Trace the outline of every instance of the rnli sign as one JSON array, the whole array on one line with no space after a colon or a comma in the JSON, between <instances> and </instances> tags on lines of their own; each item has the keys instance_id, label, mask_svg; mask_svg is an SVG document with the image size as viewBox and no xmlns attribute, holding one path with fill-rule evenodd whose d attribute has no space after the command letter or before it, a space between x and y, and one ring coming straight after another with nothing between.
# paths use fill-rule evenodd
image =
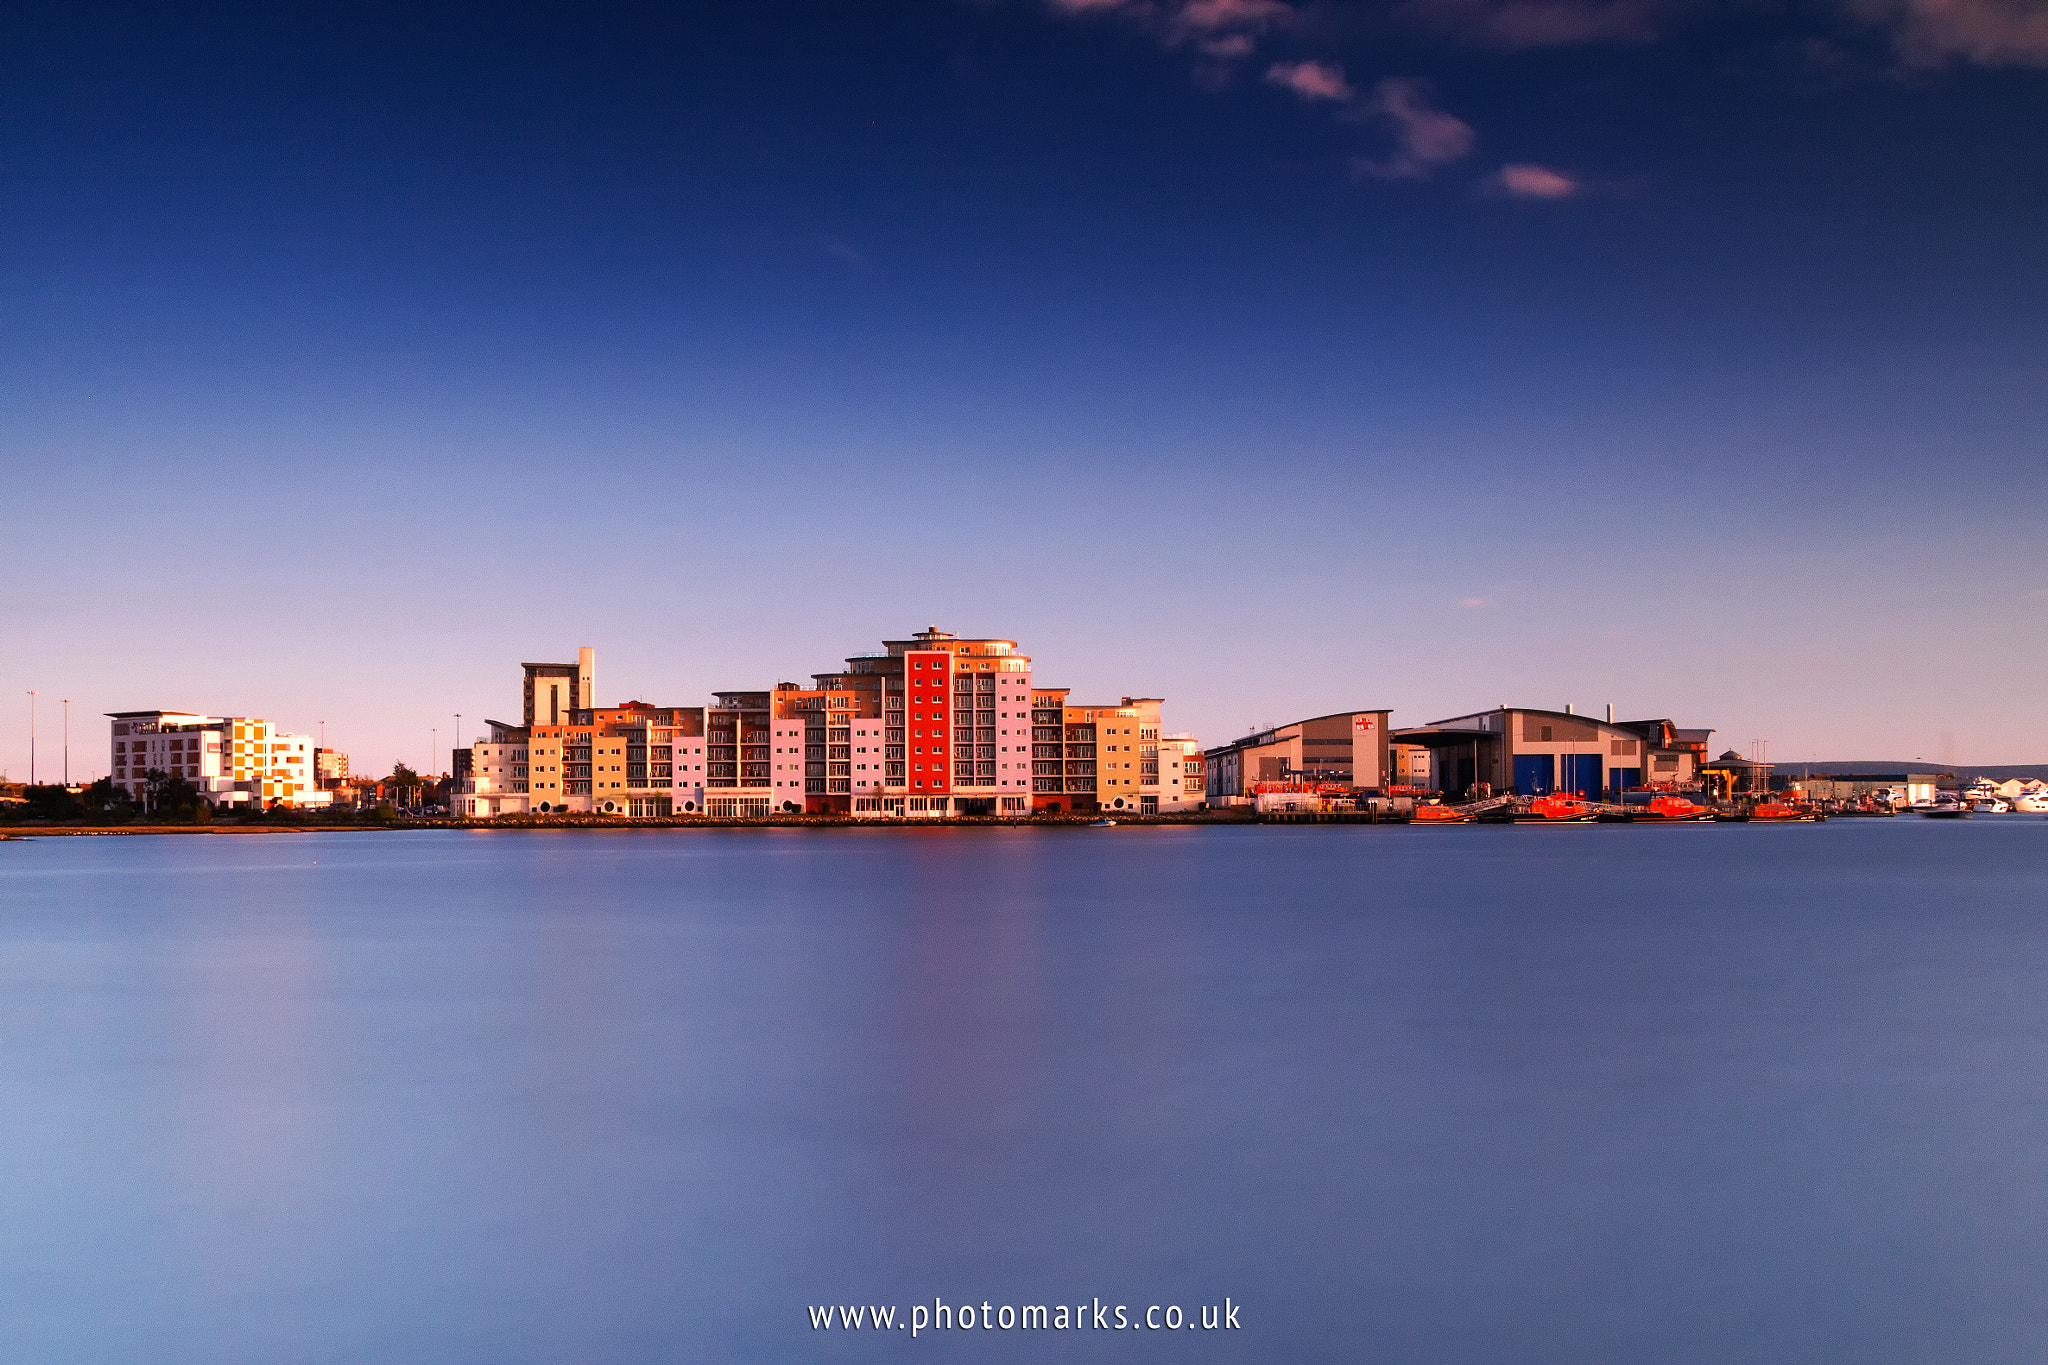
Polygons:
<instances>
[{"instance_id":1,"label":"rnli sign","mask_svg":"<svg viewBox=\"0 0 2048 1365\"><path fill-rule=\"evenodd\" d=\"M1354 716L1353 721L1354 730L1358 732L1369 732L1375 728L1376 722L1374 718L1363 714Z\"/></svg>"}]
</instances>

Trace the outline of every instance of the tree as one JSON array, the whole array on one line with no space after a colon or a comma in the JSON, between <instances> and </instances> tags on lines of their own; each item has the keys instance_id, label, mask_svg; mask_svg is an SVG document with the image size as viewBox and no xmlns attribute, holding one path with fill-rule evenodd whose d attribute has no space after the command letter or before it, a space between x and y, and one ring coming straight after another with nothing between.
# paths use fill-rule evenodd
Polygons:
<instances>
[{"instance_id":1,"label":"tree","mask_svg":"<svg viewBox=\"0 0 2048 1365\"><path fill-rule=\"evenodd\" d=\"M151 769L145 775L145 809L151 814L163 817L189 817L197 814L201 803L197 787L181 776L175 776L158 769Z\"/></svg>"},{"instance_id":2,"label":"tree","mask_svg":"<svg viewBox=\"0 0 2048 1365\"><path fill-rule=\"evenodd\" d=\"M79 798L88 815L124 817L132 813L133 803L125 787L116 785L110 777L103 777L84 789Z\"/></svg>"},{"instance_id":3,"label":"tree","mask_svg":"<svg viewBox=\"0 0 2048 1365\"><path fill-rule=\"evenodd\" d=\"M79 819L87 812L79 798L60 784L28 786L24 793L27 803L25 814L32 819L58 821Z\"/></svg>"}]
</instances>

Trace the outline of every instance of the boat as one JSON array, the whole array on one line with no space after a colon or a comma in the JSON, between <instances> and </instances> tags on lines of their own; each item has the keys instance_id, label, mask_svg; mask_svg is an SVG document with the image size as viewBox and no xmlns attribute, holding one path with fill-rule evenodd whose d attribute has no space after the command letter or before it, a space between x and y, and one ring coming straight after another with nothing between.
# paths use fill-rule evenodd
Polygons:
<instances>
[{"instance_id":1,"label":"boat","mask_svg":"<svg viewBox=\"0 0 2048 1365\"><path fill-rule=\"evenodd\" d=\"M1912 809L1918 814L1929 818L1950 819L1965 819L1970 817L1970 808L1950 798L1938 802L1916 803Z\"/></svg>"},{"instance_id":2,"label":"boat","mask_svg":"<svg viewBox=\"0 0 2048 1365\"><path fill-rule=\"evenodd\" d=\"M1115 827L1116 823L1113 819L1105 818L1090 823L1089 828L1106 828Z\"/></svg>"},{"instance_id":3,"label":"boat","mask_svg":"<svg viewBox=\"0 0 2048 1365\"><path fill-rule=\"evenodd\" d=\"M1412 821L1416 823L1431 824L1468 823L1473 817L1472 813L1461 808L1436 804L1417 805L1412 814Z\"/></svg>"},{"instance_id":4,"label":"boat","mask_svg":"<svg viewBox=\"0 0 2048 1365\"><path fill-rule=\"evenodd\" d=\"M1994 797L1989 799L1977 801L1971 805L1972 813L1977 814L2003 814L2010 813L2012 807L2003 800Z\"/></svg>"},{"instance_id":5,"label":"boat","mask_svg":"<svg viewBox=\"0 0 2048 1365\"><path fill-rule=\"evenodd\" d=\"M2012 802L2012 810L2020 813L2039 814L2048 814L2048 794L2031 793L2018 796Z\"/></svg>"},{"instance_id":6,"label":"boat","mask_svg":"<svg viewBox=\"0 0 2048 1365\"><path fill-rule=\"evenodd\" d=\"M1666 794L1655 797L1648 806L1633 811L1635 820L1645 822L1705 822L1713 820L1715 813L1713 808L1697 804L1684 797Z\"/></svg>"},{"instance_id":7,"label":"boat","mask_svg":"<svg viewBox=\"0 0 2048 1365\"><path fill-rule=\"evenodd\" d=\"M1530 802L1526 810L1515 817L1518 822L1531 823L1582 823L1594 821L1597 813L1592 804L1572 795L1554 793L1537 797Z\"/></svg>"},{"instance_id":8,"label":"boat","mask_svg":"<svg viewBox=\"0 0 2048 1365\"><path fill-rule=\"evenodd\" d=\"M1821 817L1812 807L1801 804L1769 802L1754 806L1750 813L1752 821L1771 822L1813 822Z\"/></svg>"}]
</instances>

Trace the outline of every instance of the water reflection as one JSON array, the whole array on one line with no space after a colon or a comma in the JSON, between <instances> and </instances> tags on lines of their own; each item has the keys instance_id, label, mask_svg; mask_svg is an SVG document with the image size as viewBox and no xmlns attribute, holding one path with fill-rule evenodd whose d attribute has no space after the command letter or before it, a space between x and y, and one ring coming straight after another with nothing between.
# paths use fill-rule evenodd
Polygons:
<instances>
[{"instance_id":1,"label":"water reflection","mask_svg":"<svg viewBox=\"0 0 2048 1365\"><path fill-rule=\"evenodd\" d=\"M812 1334L805 1303L1086 1299L1247 1305L1242 1335L1180 1338L1170 1353L1191 1360L2033 1361L2048 1347L2048 1293L2032 1270L2048 1252L2048 931L2035 912L2048 850L2012 827L1878 829L1851 822L1801 830L1583 831L1559 840L1486 830L1329 829L554 836L440 835L45 841L0 849L0 1344L6 1358L111 1361L897 1359L901 1343ZM1129 1359L1127 1336L923 1338L915 1349L947 1359Z\"/></svg>"}]
</instances>

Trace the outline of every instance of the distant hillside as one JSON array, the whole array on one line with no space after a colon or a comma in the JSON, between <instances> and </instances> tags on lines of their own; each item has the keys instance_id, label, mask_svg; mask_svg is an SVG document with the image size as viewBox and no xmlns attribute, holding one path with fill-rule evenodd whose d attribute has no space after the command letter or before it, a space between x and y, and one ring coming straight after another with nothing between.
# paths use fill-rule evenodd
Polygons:
<instances>
[{"instance_id":1,"label":"distant hillside","mask_svg":"<svg viewBox=\"0 0 2048 1365\"><path fill-rule=\"evenodd\" d=\"M1802 773L1810 769L1814 773L1835 773L1847 775L1898 772L1949 772L1961 778L1985 777L2000 782L2011 779L2028 780L2048 780L2048 764L2018 765L1983 765L1967 764L1947 765L1925 761L1894 760L1890 761L1823 761L1776 764L1778 773Z\"/></svg>"}]
</instances>

